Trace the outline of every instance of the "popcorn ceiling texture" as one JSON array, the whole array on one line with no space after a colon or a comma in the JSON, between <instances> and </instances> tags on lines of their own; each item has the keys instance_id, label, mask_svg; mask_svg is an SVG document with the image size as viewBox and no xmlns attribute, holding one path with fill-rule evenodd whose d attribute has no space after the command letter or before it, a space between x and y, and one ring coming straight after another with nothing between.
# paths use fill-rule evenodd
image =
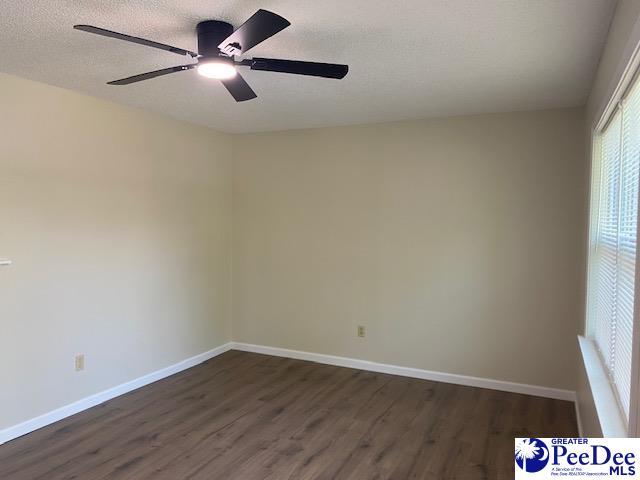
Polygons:
<instances>
[{"instance_id":1,"label":"popcorn ceiling texture","mask_svg":"<svg viewBox=\"0 0 640 480\"><path fill-rule=\"evenodd\" d=\"M428 0L381 1L361 0L243 0L133 0L121 1L23 0L3 3L0 12L0 71L94 95L232 133L341 125L477 113L576 106L585 104L615 5L612 0ZM351 71L345 80L339 81L243 70L245 76L260 98L237 105L221 85L201 78L192 70L126 87L106 86L107 81L160 68L191 62L177 55L73 30L73 24L85 23L190 49L196 49L195 25L205 19L222 19L237 26L260 8L271 10L291 20L292 26L250 51L248 55L350 64Z\"/></svg>"}]
</instances>

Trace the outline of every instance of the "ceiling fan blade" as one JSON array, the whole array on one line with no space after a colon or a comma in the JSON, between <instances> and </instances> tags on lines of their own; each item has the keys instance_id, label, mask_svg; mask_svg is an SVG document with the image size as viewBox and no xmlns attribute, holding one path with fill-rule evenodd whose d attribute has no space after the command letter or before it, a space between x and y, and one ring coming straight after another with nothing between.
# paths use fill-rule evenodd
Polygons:
<instances>
[{"instance_id":1,"label":"ceiling fan blade","mask_svg":"<svg viewBox=\"0 0 640 480\"><path fill-rule=\"evenodd\" d=\"M338 79L344 78L348 72L349 68L347 65L333 64L312 62L289 60L258 58L254 58L249 61L243 62L243 64L249 64L252 70L258 70L285 73L320 77Z\"/></svg>"},{"instance_id":2,"label":"ceiling fan blade","mask_svg":"<svg viewBox=\"0 0 640 480\"><path fill-rule=\"evenodd\" d=\"M234 97L237 102L241 102L245 101L250 100L257 97L256 93L252 89L239 73L231 79L221 81L228 91Z\"/></svg>"},{"instance_id":3,"label":"ceiling fan blade","mask_svg":"<svg viewBox=\"0 0 640 480\"><path fill-rule=\"evenodd\" d=\"M243 54L253 47L289 26L290 22L278 15L269 11L260 9L221 43L218 47L222 52L230 56Z\"/></svg>"},{"instance_id":4,"label":"ceiling fan blade","mask_svg":"<svg viewBox=\"0 0 640 480\"><path fill-rule=\"evenodd\" d=\"M196 64L190 64L188 65L184 65L172 67L150 72L145 73L109 82L107 83L110 85L126 85L130 84L173 73L181 71L188 70L195 68Z\"/></svg>"},{"instance_id":5,"label":"ceiling fan blade","mask_svg":"<svg viewBox=\"0 0 640 480\"><path fill-rule=\"evenodd\" d=\"M153 41L116 32L89 25L76 25L72 28L79 30L95 34L118 39L151 47L167 51L181 55L188 55L195 58L199 56L197 53Z\"/></svg>"}]
</instances>

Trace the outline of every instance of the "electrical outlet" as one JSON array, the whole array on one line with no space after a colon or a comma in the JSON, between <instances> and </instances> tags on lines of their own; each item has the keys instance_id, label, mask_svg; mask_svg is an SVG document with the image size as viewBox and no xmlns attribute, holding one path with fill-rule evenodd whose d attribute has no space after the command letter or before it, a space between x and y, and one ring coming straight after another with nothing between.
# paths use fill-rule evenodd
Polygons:
<instances>
[{"instance_id":1,"label":"electrical outlet","mask_svg":"<svg viewBox=\"0 0 640 480\"><path fill-rule=\"evenodd\" d=\"M85 366L85 358L84 354L79 354L75 356L75 371L80 371L84 370Z\"/></svg>"},{"instance_id":2,"label":"electrical outlet","mask_svg":"<svg viewBox=\"0 0 640 480\"><path fill-rule=\"evenodd\" d=\"M365 327L363 326L358 326L357 329L357 333L358 337L365 337Z\"/></svg>"}]
</instances>

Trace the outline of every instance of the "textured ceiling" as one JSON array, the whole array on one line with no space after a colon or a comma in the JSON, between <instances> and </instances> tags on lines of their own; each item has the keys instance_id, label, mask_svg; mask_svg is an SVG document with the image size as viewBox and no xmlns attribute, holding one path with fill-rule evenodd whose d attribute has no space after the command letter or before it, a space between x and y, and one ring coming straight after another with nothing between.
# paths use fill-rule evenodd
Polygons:
<instances>
[{"instance_id":1,"label":"textured ceiling","mask_svg":"<svg viewBox=\"0 0 640 480\"><path fill-rule=\"evenodd\" d=\"M228 132L247 132L364 123L465 114L575 106L585 104L615 5L611 0L138 0L3 0L0 9L0 71L98 96ZM238 105L219 83L201 78L195 71L182 72L129 86L107 86L104 82L143 72L186 63L179 55L72 30L74 24L85 23L189 49L196 50L195 25L205 19L222 19L237 26L260 8L275 11L293 24L246 55L350 64L350 74L341 81L254 71L241 70L259 98Z\"/></svg>"}]
</instances>

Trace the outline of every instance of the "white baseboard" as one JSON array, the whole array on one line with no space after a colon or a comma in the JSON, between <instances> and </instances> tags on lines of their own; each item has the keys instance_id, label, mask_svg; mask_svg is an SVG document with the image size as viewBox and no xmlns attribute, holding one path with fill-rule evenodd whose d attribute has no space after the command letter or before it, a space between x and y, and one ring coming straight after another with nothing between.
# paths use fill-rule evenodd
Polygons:
<instances>
[{"instance_id":1,"label":"white baseboard","mask_svg":"<svg viewBox=\"0 0 640 480\"><path fill-rule=\"evenodd\" d=\"M231 349L234 343L230 342L167 367L153 372L133 380L82 399L19 424L0 431L0 445L4 443L92 407L114 398L172 375L192 367L221 354Z\"/></svg>"},{"instance_id":2,"label":"white baseboard","mask_svg":"<svg viewBox=\"0 0 640 480\"><path fill-rule=\"evenodd\" d=\"M503 391L575 402L576 397L574 391L485 378L454 374L386 364L357 359L272 347L236 342L232 342L232 349L275 356L311 361L319 363L409 377L441 382Z\"/></svg>"},{"instance_id":3,"label":"white baseboard","mask_svg":"<svg viewBox=\"0 0 640 480\"><path fill-rule=\"evenodd\" d=\"M0 445L6 442L41 428L119 396L192 367L230 350L236 350L309 361L331 365L441 382L510 392L576 402L575 392L567 390L454 374L386 364L357 359L265 346L234 342L230 342L213 349L120 385L90 396L19 424L0 431ZM576 403L576 412L580 436L582 429L578 407Z\"/></svg>"}]
</instances>

